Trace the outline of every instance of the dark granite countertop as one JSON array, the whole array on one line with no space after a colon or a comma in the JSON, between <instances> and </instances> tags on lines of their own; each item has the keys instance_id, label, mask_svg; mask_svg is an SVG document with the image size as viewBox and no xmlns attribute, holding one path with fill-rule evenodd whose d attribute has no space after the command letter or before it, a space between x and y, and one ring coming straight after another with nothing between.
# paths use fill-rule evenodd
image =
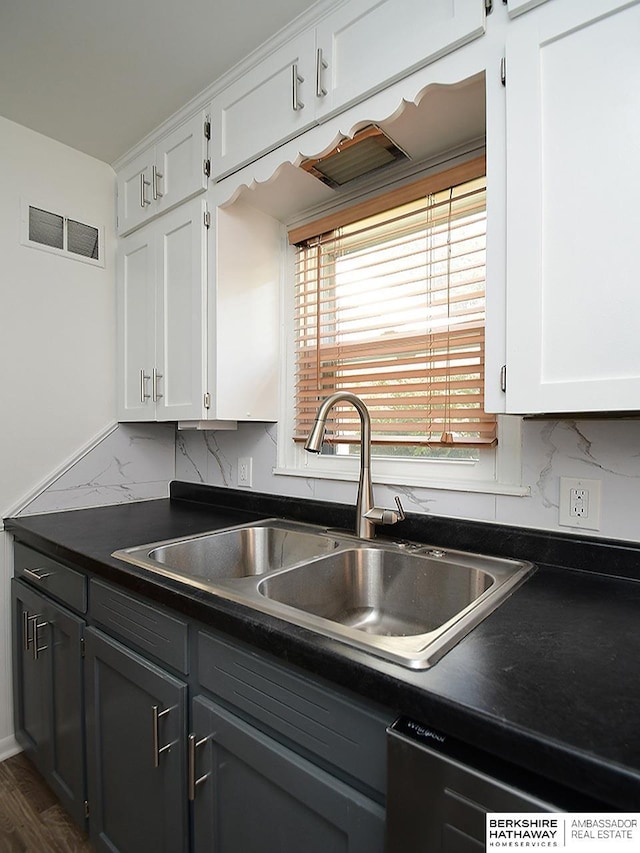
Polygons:
<instances>
[{"instance_id":1,"label":"dark granite countertop","mask_svg":"<svg viewBox=\"0 0 640 853\"><path fill-rule=\"evenodd\" d=\"M640 811L640 727L637 722L640 699L640 581L640 549L632 543L574 539L567 535L413 515L396 530L399 536L436 545L533 560L539 570L432 668L418 672L392 664L240 605L130 566L109 556L116 549L210 530L270 516L279 516L343 527L353 524L352 507L176 483L171 486L172 499L9 519L4 527L25 543L201 621L321 677L535 773L625 811Z\"/></svg>"}]
</instances>

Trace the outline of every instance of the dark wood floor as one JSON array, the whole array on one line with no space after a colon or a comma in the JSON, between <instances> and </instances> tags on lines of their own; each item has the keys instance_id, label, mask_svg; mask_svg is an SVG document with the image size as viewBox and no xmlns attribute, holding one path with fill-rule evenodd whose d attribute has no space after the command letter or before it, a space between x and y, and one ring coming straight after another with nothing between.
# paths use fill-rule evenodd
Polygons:
<instances>
[{"instance_id":1,"label":"dark wood floor","mask_svg":"<svg viewBox=\"0 0 640 853\"><path fill-rule=\"evenodd\" d=\"M23 754L19 754L0 763L0 853L93 853L94 849L89 843L86 835L80 831L60 805L53 793Z\"/></svg>"}]
</instances>

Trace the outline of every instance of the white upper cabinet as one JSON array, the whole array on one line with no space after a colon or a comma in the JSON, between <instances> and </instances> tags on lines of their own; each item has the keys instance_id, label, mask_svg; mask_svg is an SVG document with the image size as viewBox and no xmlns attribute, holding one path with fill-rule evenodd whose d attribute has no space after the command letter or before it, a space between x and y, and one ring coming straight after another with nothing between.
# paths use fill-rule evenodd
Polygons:
<instances>
[{"instance_id":1,"label":"white upper cabinet","mask_svg":"<svg viewBox=\"0 0 640 853\"><path fill-rule=\"evenodd\" d=\"M210 134L210 128L208 116L202 111L163 137L155 146L155 156L156 170L151 189L152 198L159 213L170 209L207 188L210 165L208 161L208 141Z\"/></svg>"},{"instance_id":2,"label":"white upper cabinet","mask_svg":"<svg viewBox=\"0 0 640 853\"><path fill-rule=\"evenodd\" d=\"M485 25L485 9L483 0L432 0L428 3L423 0L353 0L353 2L340 6L317 26L316 33L316 65L314 75L313 95L319 116L342 108L452 51L484 33Z\"/></svg>"},{"instance_id":3,"label":"white upper cabinet","mask_svg":"<svg viewBox=\"0 0 640 853\"><path fill-rule=\"evenodd\" d=\"M156 294L155 271L155 233L151 225L119 241L117 265L117 364L118 391L117 395L118 421L151 420L155 418L155 406L151 402L150 384L155 360L155 336L156 332L155 309Z\"/></svg>"},{"instance_id":4,"label":"white upper cabinet","mask_svg":"<svg viewBox=\"0 0 640 853\"><path fill-rule=\"evenodd\" d=\"M255 65L216 96L212 104L212 168L214 177L222 178L339 111L483 34L485 27L485 0L353 0L340 5L316 26L296 36Z\"/></svg>"},{"instance_id":5,"label":"white upper cabinet","mask_svg":"<svg viewBox=\"0 0 640 853\"><path fill-rule=\"evenodd\" d=\"M314 88L314 53L315 37L313 31L307 31L275 51L215 97L212 104L213 174L217 178L254 159L282 142L299 134L314 122L315 103Z\"/></svg>"},{"instance_id":6,"label":"white upper cabinet","mask_svg":"<svg viewBox=\"0 0 640 853\"><path fill-rule=\"evenodd\" d=\"M506 80L507 138L507 411L548 413L633 410L640 408L640 359L638 261L640 162L638 143L640 136L640 2L555 0L511 22L507 42Z\"/></svg>"},{"instance_id":7,"label":"white upper cabinet","mask_svg":"<svg viewBox=\"0 0 640 853\"><path fill-rule=\"evenodd\" d=\"M156 419L161 421L197 418L203 411L206 376L205 367L207 285L207 229L204 222L205 202L197 199L162 216L156 224L156 334L155 361L156 371L163 377L155 382L152 371L152 392L156 397Z\"/></svg>"},{"instance_id":8,"label":"white upper cabinet","mask_svg":"<svg viewBox=\"0 0 640 853\"><path fill-rule=\"evenodd\" d=\"M206 189L210 167L208 157L209 124L205 111L201 111L164 136L154 145L144 151L117 173L118 205L118 235L126 234L157 215L174 207Z\"/></svg>"},{"instance_id":9,"label":"white upper cabinet","mask_svg":"<svg viewBox=\"0 0 640 853\"><path fill-rule=\"evenodd\" d=\"M119 240L117 289L118 421L141 421L223 422L277 420L279 360L279 301L281 225L269 216L239 203L208 217L203 199L193 199ZM223 237L216 252L216 233ZM209 269L208 256L214 258Z\"/></svg>"},{"instance_id":10,"label":"white upper cabinet","mask_svg":"<svg viewBox=\"0 0 640 853\"><path fill-rule=\"evenodd\" d=\"M155 164L155 147L150 150L145 151L127 164L117 175L117 231L120 236L127 233L147 221L152 215L148 208L152 205L150 190L152 183L152 159Z\"/></svg>"},{"instance_id":11,"label":"white upper cabinet","mask_svg":"<svg viewBox=\"0 0 640 853\"><path fill-rule=\"evenodd\" d=\"M204 411L206 299L207 268L206 251L205 202L195 200L174 210L120 241L118 255L118 417L119 421L199 419Z\"/></svg>"}]
</instances>

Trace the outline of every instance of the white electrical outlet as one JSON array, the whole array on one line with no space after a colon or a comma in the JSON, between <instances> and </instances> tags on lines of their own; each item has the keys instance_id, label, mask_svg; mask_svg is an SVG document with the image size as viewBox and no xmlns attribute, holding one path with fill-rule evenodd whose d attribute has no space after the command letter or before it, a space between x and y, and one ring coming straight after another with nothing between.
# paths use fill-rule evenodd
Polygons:
<instances>
[{"instance_id":1,"label":"white electrical outlet","mask_svg":"<svg viewBox=\"0 0 640 853\"><path fill-rule=\"evenodd\" d=\"M560 477L559 525L594 530L600 529L601 492L601 480L579 479Z\"/></svg>"},{"instance_id":2,"label":"white electrical outlet","mask_svg":"<svg viewBox=\"0 0 640 853\"><path fill-rule=\"evenodd\" d=\"M239 457L237 463L237 483L238 487L252 488L252 457Z\"/></svg>"},{"instance_id":3,"label":"white electrical outlet","mask_svg":"<svg viewBox=\"0 0 640 853\"><path fill-rule=\"evenodd\" d=\"M588 489L582 488L571 488L569 494L569 514L571 518L589 518L589 497L590 493Z\"/></svg>"}]
</instances>

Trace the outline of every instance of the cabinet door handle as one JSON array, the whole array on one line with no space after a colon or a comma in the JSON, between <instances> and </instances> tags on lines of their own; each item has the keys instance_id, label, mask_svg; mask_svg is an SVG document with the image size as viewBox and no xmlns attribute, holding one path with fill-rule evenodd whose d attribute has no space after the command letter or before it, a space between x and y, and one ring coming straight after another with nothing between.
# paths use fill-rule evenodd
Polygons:
<instances>
[{"instance_id":1,"label":"cabinet door handle","mask_svg":"<svg viewBox=\"0 0 640 853\"><path fill-rule=\"evenodd\" d=\"M156 368L153 368L152 375L152 398L153 402L156 402L164 396L158 392L158 381L163 378L163 374L159 373Z\"/></svg>"},{"instance_id":2,"label":"cabinet door handle","mask_svg":"<svg viewBox=\"0 0 640 853\"><path fill-rule=\"evenodd\" d=\"M158 769L160 762L160 754L170 749L174 742L171 742L161 747L159 744L159 720L171 712L171 707L160 712L158 705L152 705L152 732L153 754L153 766Z\"/></svg>"},{"instance_id":3,"label":"cabinet door handle","mask_svg":"<svg viewBox=\"0 0 640 853\"><path fill-rule=\"evenodd\" d=\"M150 186L151 182L147 181L144 176L144 172L141 172L140 177L140 205L143 209L146 206L151 204L151 201L146 198L145 186Z\"/></svg>"},{"instance_id":4,"label":"cabinet door handle","mask_svg":"<svg viewBox=\"0 0 640 853\"><path fill-rule=\"evenodd\" d=\"M25 568L22 574L33 580L40 582L49 577L54 573L49 571L45 568L37 568L33 569Z\"/></svg>"},{"instance_id":5,"label":"cabinet door handle","mask_svg":"<svg viewBox=\"0 0 640 853\"><path fill-rule=\"evenodd\" d=\"M294 111L298 111L304 108L304 104L299 97L299 84L304 82L304 78L298 73L298 67L297 63L293 63L291 67L292 75L292 108Z\"/></svg>"},{"instance_id":6,"label":"cabinet door handle","mask_svg":"<svg viewBox=\"0 0 640 853\"><path fill-rule=\"evenodd\" d=\"M50 623L47 621L40 623L36 620L40 619L40 615L30 617L33 622L32 651L33 659L37 661L41 652L48 650L48 645L39 646L38 631L46 626Z\"/></svg>"},{"instance_id":7,"label":"cabinet door handle","mask_svg":"<svg viewBox=\"0 0 640 853\"><path fill-rule=\"evenodd\" d=\"M195 801L196 790L197 786L203 783L212 773L209 771L196 779L196 749L204 745L208 741L208 736L197 740L195 734L189 734L188 739L188 797L189 801Z\"/></svg>"},{"instance_id":8,"label":"cabinet door handle","mask_svg":"<svg viewBox=\"0 0 640 853\"><path fill-rule=\"evenodd\" d=\"M22 610L22 625L23 643L23 647L24 651L29 652L32 640L30 636L29 626L31 618L27 610Z\"/></svg>"},{"instance_id":9,"label":"cabinet door handle","mask_svg":"<svg viewBox=\"0 0 640 853\"><path fill-rule=\"evenodd\" d=\"M328 64L325 59L324 61L322 48L318 48L316 52L316 96L319 98L323 97L327 95L327 91L322 84L323 82L323 71L328 68Z\"/></svg>"},{"instance_id":10,"label":"cabinet door handle","mask_svg":"<svg viewBox=\"0 0 640 853\"><path fill-rule=\"evenodd\" d=\"M150 394L146 392L145 382L150 379L149 375L145 374L144 369L140 369L140 399L141 403L145 403L145 402L150 396Z\"/></svg>"},{"instance_id":11,"label":"cabinet door handle","mask_svg":"<svg viewBox=\"0 0 640 853\"><path fill-rule=\"evenodd\" d=\"M163 197L163 193L159 189L159 179L163 179L163 173L160 173L155 165L153 165L152 170L152 179L153 199L156 200L159 198Z\"/></svg>"}]
</instances>

